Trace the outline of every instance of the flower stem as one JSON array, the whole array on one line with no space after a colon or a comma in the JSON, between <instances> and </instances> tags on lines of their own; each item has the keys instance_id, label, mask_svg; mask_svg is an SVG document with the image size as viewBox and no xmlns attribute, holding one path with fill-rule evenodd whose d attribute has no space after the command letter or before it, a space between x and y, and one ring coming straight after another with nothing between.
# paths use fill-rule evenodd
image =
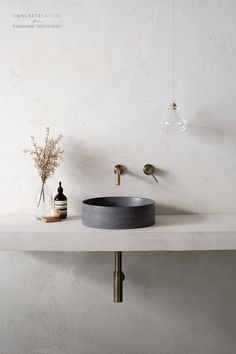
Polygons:
<instances>
[{"instance_id":1,"label":"flower stem","mask_svg":"<svg viewBox=\"0 0 236 354\"><path fill-rule=\"evenodd\" d=\"M42 197L43 197L43 202L45 202L45 197L44 188L45 182L43 182L42 185L41 192L40 190L40 195L37 207L39 207Z\"/></svg>"}]
</instances>

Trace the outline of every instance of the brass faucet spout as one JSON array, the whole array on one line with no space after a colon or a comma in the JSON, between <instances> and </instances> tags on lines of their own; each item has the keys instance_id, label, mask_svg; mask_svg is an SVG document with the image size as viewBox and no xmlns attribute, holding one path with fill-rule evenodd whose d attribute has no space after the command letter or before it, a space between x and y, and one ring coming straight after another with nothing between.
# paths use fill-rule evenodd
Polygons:
<instances>
[{"instance_id":1,"label":"brass faucet spout","mask_svg":"<svg viewBox=\"0 0 236 354\"><path fill-rule=\"evenodd\" d=\"M116 185L120 185L120 177L122 173L122 166L119 164L118 164L114 166L115 180Z\"/></svg>"}]
</instances>

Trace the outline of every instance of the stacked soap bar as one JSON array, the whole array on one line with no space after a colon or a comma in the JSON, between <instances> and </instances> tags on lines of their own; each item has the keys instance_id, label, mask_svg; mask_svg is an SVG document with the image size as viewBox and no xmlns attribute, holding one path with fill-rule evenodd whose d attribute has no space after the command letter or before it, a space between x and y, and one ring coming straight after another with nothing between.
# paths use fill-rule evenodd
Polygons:
<instances>
[{"instance_id":1,"label":"stacked soap bar","mask_svg":"<svg viewBox=\"0 0 236 354\"><path fill-rule=\"evenodd\" d=\"M41 220L46 223L57 222L61 221L61 220L60 216L46 216L41 219Z\"/></svg>"}]
</instances>

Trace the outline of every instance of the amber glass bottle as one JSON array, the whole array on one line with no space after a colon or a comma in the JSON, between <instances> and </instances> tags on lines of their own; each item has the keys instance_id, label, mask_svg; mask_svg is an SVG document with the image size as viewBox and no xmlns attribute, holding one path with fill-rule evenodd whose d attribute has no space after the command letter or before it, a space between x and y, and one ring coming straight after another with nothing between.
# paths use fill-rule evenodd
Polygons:
<instances>
[{"instance_id":1,"label":"amber glass bottle","mask_svg":"<svg viewBox=\"0 0 236 354\"><path fill-rule=\"evenodd\" d=\"M63 219L67 218L67 198L63 193L63 189L61 185L61 182L59 182L58 193L55 197L54 200L54 207L60 210L60 215L61 219Z\"/></svg>"}]
</instances>

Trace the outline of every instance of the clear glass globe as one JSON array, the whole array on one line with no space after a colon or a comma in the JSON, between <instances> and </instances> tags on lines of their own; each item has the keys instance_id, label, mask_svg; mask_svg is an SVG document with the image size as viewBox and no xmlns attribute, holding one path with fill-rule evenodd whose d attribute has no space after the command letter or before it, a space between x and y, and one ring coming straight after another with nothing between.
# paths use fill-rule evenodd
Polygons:
<instances>
[{"instance_id":1,"label":"clear glass globe","mask_svg":"<svg viewBox=\"0 0 236 354\"><path fill-rule=\"evenodd\" d=\"M177 105L173 102L170 107L169 110L170 110L168 115L166 119L162 121L161 126L162 124L162 129L167 133L171 135L173 135L184 132L185 131L187 126L187 122L182 118L179 116L178 111Z\"/></svg>"}]
</instances>

